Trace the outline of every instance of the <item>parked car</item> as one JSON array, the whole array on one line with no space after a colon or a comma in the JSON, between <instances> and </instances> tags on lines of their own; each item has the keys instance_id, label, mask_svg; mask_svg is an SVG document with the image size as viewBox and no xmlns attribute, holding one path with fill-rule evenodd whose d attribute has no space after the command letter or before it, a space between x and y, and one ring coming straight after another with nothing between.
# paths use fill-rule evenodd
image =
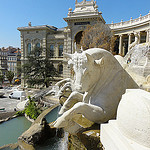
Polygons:
<instances>
[{"instance_id":1,"label":"parked car","mask_svg":"<svg viewBox=\"0 0 150 150\"><path fill-rule=\"evenodd\" d=\"M12 98L21 99L22 96L26 96L25 92L23 91L13 91L13 92L9 94L9 98Z\"/></svg>"},{"instance_id":2,"label":"parked car","mask_svg":"<svg viewBox=\"0 0 150 150\"><path fill-rule=\"evenodd\" d=\"M0 97L2 97L6 94L4 92L0 92Z\"/></svg>"}]
</instances>

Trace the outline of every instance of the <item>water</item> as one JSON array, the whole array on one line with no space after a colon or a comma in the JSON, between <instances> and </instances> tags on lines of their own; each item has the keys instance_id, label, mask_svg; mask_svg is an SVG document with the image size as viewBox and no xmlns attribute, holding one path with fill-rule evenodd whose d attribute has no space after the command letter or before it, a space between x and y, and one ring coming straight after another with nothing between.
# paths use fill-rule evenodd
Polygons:
<instances>
[{"instance_id":1,"label":"water","mask_svg":"<svg viewBox=\"0 0 150 150\"><path fill-rule=\"evenodd\" d=\"M48 123L50 123L54 121L58 118L58 113L60 108L58 107L57 107L53 109L50 113L45 116L46 119Z\"/></svg>"},{"instance_id":2,"label":"water","mask_svg":"<svg viewBox=\"0 0 150 150\"><path fill-rule=\"evenodd\" d=\"M68 148L67 149L68 145L68 134L66 131L63 138L61 138L55 137L48 140L42 145L40 146L36 146L35 149L38 150L67 150Z\"/></svg>"},{"instance_id":3,"label":"water","mask_svg":"<svg viewBox=\"0 0 150 150\"><path fill-rule=\"evenodd\" d=\"M0 147L7 144L16 143L18 139L19 136L31 126L31 122L28 121L25 117L21 116L22 117L18 117L10 120L1 124L0 125Z\"/></svg>"},{"instance_id":4,"label":"water","mask_svg":"<svg viewBox=\"0 0 150 150\"><path fill-rule=\"evenodd\" d=\"M35 149L38 150L66 150L67 148L68 137L68 133L66 132L65 131L64 136L63 138L59 138L56 136L52 138L51 138L41 145L40 146L36 146ZM58 118L58 113L60 109L60 106L55 108L47 115L46 116L47 123L48 122L50 123L54 121Z\"/></svg>"},{"instance_id":5,"label":"water","mask_svg":"<svg viewBox=\"0 0 150 150\"><path fill-rule=\"evenodd\" d=\"M24 117L17 117L17 118L10 120L1 124L0 125L0 147L4 145L12 143L16 143L19 136L30 127L31 123ZM56 136L52 138L51 138L46 141L42 145L38 146L35 147L36 150L66 150L67 148L68 137L68 133L64 133L64 137L63 138L59 138ZM48 123L55 121L58 117L58 112L60 108L61 107L55 107L50 113L46 115L46 119ZM6 148L2 150L10 150L10 148Z\"/></svg>"}]
</instances>

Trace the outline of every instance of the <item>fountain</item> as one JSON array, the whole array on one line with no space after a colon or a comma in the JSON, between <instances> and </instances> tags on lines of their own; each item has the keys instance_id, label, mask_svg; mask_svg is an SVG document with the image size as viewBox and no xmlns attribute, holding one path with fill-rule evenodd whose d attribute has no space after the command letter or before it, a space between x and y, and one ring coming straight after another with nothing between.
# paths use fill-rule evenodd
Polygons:
<instances>
[{"instance_id":1,"label":"fountain","mask_svg":"<svg viewBox=\"0 0 150 150\"><path fill-rule=\"evenodd\" d=\"M85 118L94 123L100 123L105 122L115 117L118 104L122 96L127 88L138 88L137 84L133 80L127 73L120 65L113 55L107 51L99 48L92 48L94 49L89 49L80 53L75 52L74 54L63 54L70 59L68 62L73 68L75 73L74 80L68 79L63 88L64 90L70 86L73 92L69 96L63 105L59 113L63 115L58 118L53 125L58 128L63 128L71 134L75 134L79 132L83 127L83 126L75 121L74 118L76 119L78 114L82 114Z\"/></svg>"}]
</instances>

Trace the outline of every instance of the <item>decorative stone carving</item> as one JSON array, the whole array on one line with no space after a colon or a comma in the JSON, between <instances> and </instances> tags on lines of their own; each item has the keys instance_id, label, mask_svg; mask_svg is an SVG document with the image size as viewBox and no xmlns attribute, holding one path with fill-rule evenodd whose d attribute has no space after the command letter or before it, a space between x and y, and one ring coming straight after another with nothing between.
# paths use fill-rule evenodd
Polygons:
<instances>
[{"instance_id":1,"label":"decorative stone carving","mask_svg":"<svg viewBox=\"0 0 150 150\"><path fill-rule=\"evenodd\" d=\"M73 91L68 98L61 109L59 114L64 114L56 120L54 124L55 127L60 128L64 127L68 131L74 133L81 127L72 120L76 114L82 114L86 118L91 121L96 123L100 123L108 121L110 119L115 118L118 105L121 98L122 94L124 94L126 89L131 88L138 88L137 84L133 80L114 57L112 54L105 50L97 48L93 48L82 52L83 53L66 54L71 59L67 62L72 66L75 73L74 79L71 83L71 87L73 87Z\"/></svg>"}]
</instances>

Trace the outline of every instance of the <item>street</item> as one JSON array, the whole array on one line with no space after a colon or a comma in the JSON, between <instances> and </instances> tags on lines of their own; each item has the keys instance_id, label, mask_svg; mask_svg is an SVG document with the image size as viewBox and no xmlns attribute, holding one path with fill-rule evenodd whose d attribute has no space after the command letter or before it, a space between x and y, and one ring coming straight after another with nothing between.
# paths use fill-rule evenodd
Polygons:
<instances>
[{"instance_id":1,"label":"street","mask_svg":"<svg viewBox=\"0 0 150 150\"><path fill-rule=\"evenodd\" d=\"M2 97L0 97L0 109L4 108L5 108L5 111L5 112L10 112L14 111L14 108L16 108L18 103L20 102L20 100L14 99L10 99L9 97L10 91L9 93L6 89L5 95ZM0 110L0 114L2 112L4 112L3 110Z\"/></svg>"}]
</instances>

